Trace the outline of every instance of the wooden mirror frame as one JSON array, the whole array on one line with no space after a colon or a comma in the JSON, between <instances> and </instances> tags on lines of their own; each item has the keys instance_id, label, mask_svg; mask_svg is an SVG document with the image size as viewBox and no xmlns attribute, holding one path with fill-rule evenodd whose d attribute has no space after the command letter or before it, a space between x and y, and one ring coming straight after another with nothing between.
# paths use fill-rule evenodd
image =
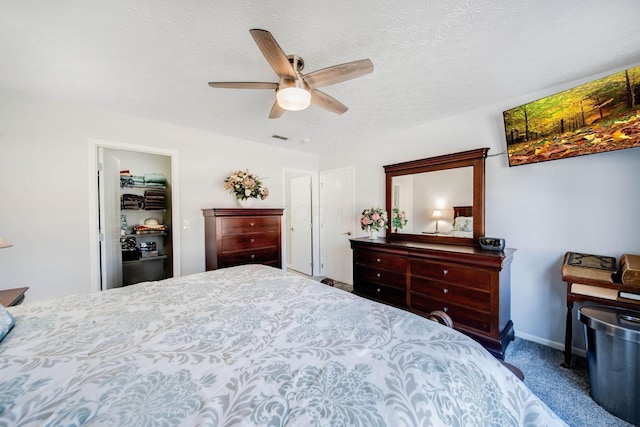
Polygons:
<instances>
[{"instance_id":1,"label":"wooden mirror frame","mask_svg":"<svg viewBox=\"0 0 640 427\"><path fill-rule=\"evenodd\" d=\"M436 171L473 166L473 203L472 207L473 217L473 238L403 233L394 233L391 226L387 229L386 236L387 240L402 240L461 245L477 245L480 237L484 236L485 223L484 219L485 213L484 207L485 193L485 161L489 147L467 151L384 166L386 177L386 208L391 222L392 200L392 177Z\"/></svg>"}]
</instances>

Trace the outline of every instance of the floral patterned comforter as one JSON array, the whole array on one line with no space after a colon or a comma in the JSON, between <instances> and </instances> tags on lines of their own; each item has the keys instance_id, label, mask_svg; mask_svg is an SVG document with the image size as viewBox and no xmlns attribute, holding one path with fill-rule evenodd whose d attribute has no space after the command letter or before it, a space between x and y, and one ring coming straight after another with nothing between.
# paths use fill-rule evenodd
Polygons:
<instances>
[{"instance_id":1,"label":"floral patterned comforter","mask_svg":"<svg viewBox=\"0 0 640 427\"><path fill-rule=\"evenodd\" d=\"M98 293L72 296L11 308L17 325L0 344L0 426L56 426L79 425L114 426L255 426L489 426L564 425L555 415L514 376L478 344L459 333L428 320L274 268L256 265L225 269L126 287Z\"/></svg>"}]
</instances>

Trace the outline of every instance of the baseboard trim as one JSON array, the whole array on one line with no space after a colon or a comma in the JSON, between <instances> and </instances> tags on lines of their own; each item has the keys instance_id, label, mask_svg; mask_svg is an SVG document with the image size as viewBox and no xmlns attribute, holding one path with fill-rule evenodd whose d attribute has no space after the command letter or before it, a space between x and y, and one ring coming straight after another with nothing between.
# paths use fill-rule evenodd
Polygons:
<instances>
[{"instance_id":1,"label":"baseboard trim","mask_svg":"<svg viewBox=\"0 0 640 427\"><path fill-rule=\"evenodd\" d=\"M515 334L516 337L541 344L564 352L564 343L560 343L529 334L521 332L516 331ZM586 357L585 349L572 347L572 354L577 356Z\"/></svg>"}]
</instances>

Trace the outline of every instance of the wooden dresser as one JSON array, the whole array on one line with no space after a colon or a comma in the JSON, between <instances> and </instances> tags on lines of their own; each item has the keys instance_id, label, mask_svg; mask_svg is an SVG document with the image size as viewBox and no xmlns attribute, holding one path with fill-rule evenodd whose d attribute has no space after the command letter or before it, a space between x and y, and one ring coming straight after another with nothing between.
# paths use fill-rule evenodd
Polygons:
<instances>
[{"instance_id":1,"label":"wooden dresser","mask_svg":"<svg viewBox=\"0 0 640 427\"><path fill-rule=\"evenodd\" d=\"M364 297L411 311L424 316L434 310L443 310L453 319L455 328L476 340L499 359L503 359L506 347L514 337L513 323L510 318L510 267L515 249L507 249L498 252L483 250L474 246L453 245L396 240L360 238L352 240L354 293Z\"/></svg>"},{"instance_id":2,"label":"wooden dresser","mask_svg":"<svg viewBox=\"0 0 640 427\"><path fill-rule=\"evenodd\" d=\"M282 268L281 241L281 221L283 213L282 208L244 209L224 208L222 209L203 209L205 225L205 248L206 270L211 270L245 264L263 264L279 268Z\"/></svg>"}]
</instances>

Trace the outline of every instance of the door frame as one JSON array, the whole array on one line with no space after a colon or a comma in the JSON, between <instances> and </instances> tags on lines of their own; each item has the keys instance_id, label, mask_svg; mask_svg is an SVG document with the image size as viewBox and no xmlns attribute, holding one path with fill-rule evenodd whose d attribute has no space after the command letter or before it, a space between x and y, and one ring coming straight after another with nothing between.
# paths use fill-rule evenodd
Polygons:
<instances>
[{"instance_id":1,"label":"door frame","mask_svg":"<svg viewBox=\"0 0 640 427\"><path fill-rule=\"evenodd\" d=\"M311 189L312 195L311 199L312 225L312 260L313 266L312 271L312 275L319 275L320 257L319 249L320 247L319 218L319 190L318 186L319 184L318 171L290 168L283 168L283 206L287 206L290 201L289 180L296 177L303 176L311 176ZM287 244L288 240L286 232L282 244L283 251L282 255L283 263L283 267L286 271L288 260L287 256L289 248ZM288 214L283 215L283 230L289 230L289 225L287 220Z\"/></svg>"},{"instance_id":2,"label":"door frame","mask_svg":"<svg viewBox=\"0 0 640 427\"><path fill-rule=\"evenodd\" d=\"M173 277L181 276L180 223L179 165L179 151L155 147L125 143L93 138L88 138L88 144L89 200L89 244L90 266L90 291L100 291L100 254L99 249L100 245L99 236L98 183L97 177L98 171L98 147L104 148L161 155L170 157L171 171L172 228L171 226L173 253Z\"/></svg>"}]
</instances>

